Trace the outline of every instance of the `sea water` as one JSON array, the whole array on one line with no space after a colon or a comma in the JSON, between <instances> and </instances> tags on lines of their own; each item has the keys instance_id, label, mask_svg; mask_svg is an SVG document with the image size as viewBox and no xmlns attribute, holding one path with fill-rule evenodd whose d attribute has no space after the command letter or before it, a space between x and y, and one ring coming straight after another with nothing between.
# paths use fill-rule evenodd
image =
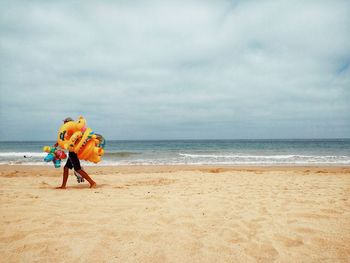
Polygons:
<instances>
[{"instance_id":1,"label":"sea water","mask_svg":"<svg viewBox=\"0 0 350 263\"><path fill-rule=\"evenodd\" d=\"M127 141L107 140L104 158L98 165L179 165L183 164L206 165L341 165L350 166L350 139L318 139L304 140L171 140L149 141ZM53 145L54 141L29 141L25 142L0 142L0 164L16 164L39 165L45 164L43 160L46 155L42 150L43 145ZM96 165L89 163L84 163L84 165Z\"/></svg>"}]
</instances>

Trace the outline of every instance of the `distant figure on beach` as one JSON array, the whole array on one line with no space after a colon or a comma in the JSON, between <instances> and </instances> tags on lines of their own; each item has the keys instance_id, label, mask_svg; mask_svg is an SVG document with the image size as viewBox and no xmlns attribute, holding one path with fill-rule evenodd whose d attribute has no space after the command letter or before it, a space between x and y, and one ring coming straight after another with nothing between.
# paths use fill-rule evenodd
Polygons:
<instances>
[{"instance_id":1,"label":"distant figure on beach","mask_svg":"<svg viewBox=\"0 0 350 263\"><path fill-rule=\"evenodd\" d=\"M69 173L69 169L73 169L74 167L75 172L76 172L89 182L90 186L90 188L94 188L97 186L96 182L92 180L90 176L81 168L80 161L76 153L71 151L69 151L68 158L63 170L63 178L62 185L58 187L55 188L58 189L65 189ZM63 120L64 124L65 123L72 121L73 121L73 119L69 117L68 117ZM56 141L55 148L56 146L57 148L58 144Z\"/></svg>"}]
</instances>

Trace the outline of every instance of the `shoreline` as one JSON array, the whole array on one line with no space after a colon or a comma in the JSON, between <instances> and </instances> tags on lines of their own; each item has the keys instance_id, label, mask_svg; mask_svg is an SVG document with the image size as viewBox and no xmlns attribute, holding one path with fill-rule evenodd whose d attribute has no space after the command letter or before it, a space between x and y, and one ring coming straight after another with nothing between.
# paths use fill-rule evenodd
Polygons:
<instances>
[{"instance_id":1,"label":"shoreline","mask_svg":"<svg viewBox=\"0 0 350 263\"><path fill-rule=\"evenodd\" d=\"M247 172L266 171L264 172L273 171L283 171L306 172L317 172L321 171L326 172L333 172L337 173L342 172L350 172L350 166L331 166L327 165L309 166L236 166L214 165L120 165L116 166L84 166L85 170L93 172L97 171L107 173L111 171L134 173L174 172L183 171L196 171L212 173L233 172ZM11 165L5 164L0 166L0 172L5 172L14 169L23 172L27 170L44 170L49 173L62 172L63 166L56 168L50 165Z\"/></svg>"}]
</instances>

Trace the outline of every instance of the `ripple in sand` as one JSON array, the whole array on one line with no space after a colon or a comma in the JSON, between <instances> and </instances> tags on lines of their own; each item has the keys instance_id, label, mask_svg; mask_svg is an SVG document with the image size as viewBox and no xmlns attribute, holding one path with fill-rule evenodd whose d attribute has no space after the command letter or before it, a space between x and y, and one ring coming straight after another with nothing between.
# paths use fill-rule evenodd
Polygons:
<instances>
[{"instance_id":1,"label":"ripple in sand","mask_svg":"<svg viewBox=\"0 0 350 263\"><path fill-rule=\"evenodd\" d=\"M281 242L284 246L289 247L295 247L300 246L304 244L303 240L302 240L299 238L292 238L285 236L277 234L274 235L277 240Z\"/></svg>"}]
</instances>

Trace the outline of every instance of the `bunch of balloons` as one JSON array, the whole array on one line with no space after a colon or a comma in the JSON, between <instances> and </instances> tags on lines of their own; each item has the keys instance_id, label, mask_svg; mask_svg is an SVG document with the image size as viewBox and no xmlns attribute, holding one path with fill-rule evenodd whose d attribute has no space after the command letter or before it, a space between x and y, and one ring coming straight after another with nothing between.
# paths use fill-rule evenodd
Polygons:
<instances>
[{"instance_id":1,"label":"bunch of balloons","mask_svg":"<svg viewBox=\"0 0 350 263\"><path fill-rule=\"evenodd\" d=\"M45 162L51 162L51 160L54 164L55 168L59 168L61 165L61 160L67 158L67 156L64 151L57 149L56 147L44 146L43 149L43 151L48 153L46 157L44 159Z\"/></svg>"}]
</instances>

